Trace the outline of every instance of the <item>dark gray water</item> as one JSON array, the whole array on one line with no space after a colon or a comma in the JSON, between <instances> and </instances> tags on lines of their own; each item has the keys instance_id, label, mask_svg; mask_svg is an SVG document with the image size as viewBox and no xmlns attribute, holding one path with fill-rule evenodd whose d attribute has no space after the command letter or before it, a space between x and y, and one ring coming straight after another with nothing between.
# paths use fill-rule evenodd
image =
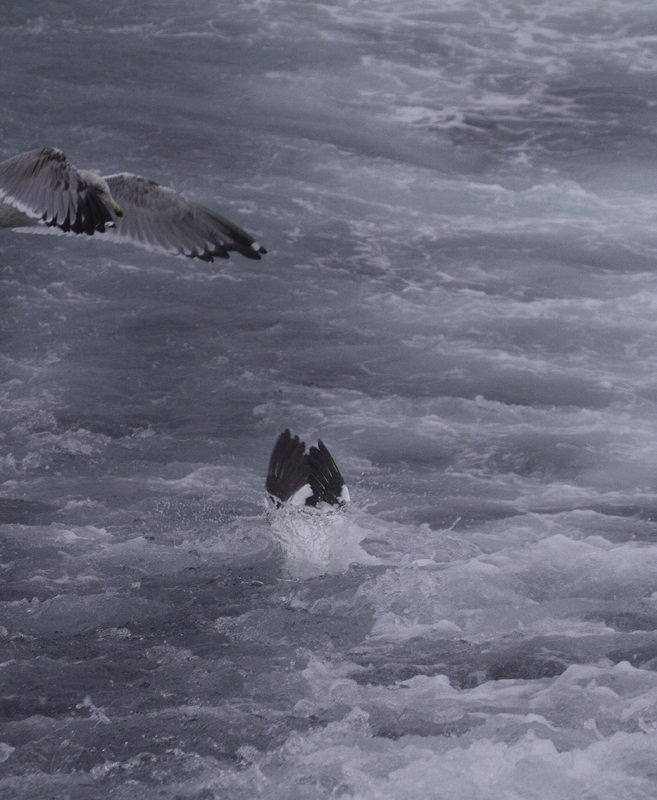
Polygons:
<instances>
[{"instance_id":1,"label":"dark gray water","mask_svg":"<svg viewBox=\"0 0 657 800\"><path fill-rule=\"evenodd\" d=\"M100 241L0 232L0 433L0 794L7 799L322 800L577 800L645 799L657 796L657 208L657 7L641 0L432 0L69 2L4 3L0 20L0 158L42 145L59 146L78 167L143 174L214 208L256 235L270 251L262 261L193 262ZM353 501L348 513L325 518L268 517L262 498L269 451L283 428L328 445L347 479Z\"/></svg>"}]
</instances>

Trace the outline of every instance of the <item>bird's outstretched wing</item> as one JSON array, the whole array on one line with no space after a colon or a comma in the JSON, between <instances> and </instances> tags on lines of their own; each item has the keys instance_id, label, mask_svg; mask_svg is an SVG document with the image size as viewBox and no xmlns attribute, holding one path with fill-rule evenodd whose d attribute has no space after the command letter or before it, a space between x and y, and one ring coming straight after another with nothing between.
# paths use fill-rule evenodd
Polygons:
<instances>
[{"instance_id":1,"label":"bird's outstretched wing","mask_svg":"<svg viewBox=\"0 0 657 800\"><path fill-rule=\"evenodd\" d=\"M34 220L67 232L91 234L106 232L106 226L113 226L113 216L100 198L97 191L86 179L77 168L72 165L61 151L55 148L46 147L22 153L0 163L0 200Z\"/></svg>"},{"instance_id":2,"label":"bird's outstretched wing","mask_svg":"<svg viewBox=\"0 0 657 800\"><path fill-rule=\"evenodd\" d=\"M259 260L267 251L247 233L228 220L208 209L189 200L183 195L146 178L128 173L120 173L104 177L116 202L123 208L124 218L115 220L115 226L106 232L107 237L119 241L127 241L147 249L212 262L215 257L229 258L229 251L237 251L248 258Z\"/></svg>"},{"instance_id":3,"label":"bird's outstretched wing","mask_svg":"<svg viewBox=\"0 0 657 800\"><path fill-rule=\"evenodd\" d=\"M279 437L275 445L270 459L266 482L266 490L275 502L280 501L281 504L287 501L308 483L309 471L307 460L305 454L305 442L300 442L299 437L291 435L290 430L286 429Z\"/></svg>"}]
</instances>

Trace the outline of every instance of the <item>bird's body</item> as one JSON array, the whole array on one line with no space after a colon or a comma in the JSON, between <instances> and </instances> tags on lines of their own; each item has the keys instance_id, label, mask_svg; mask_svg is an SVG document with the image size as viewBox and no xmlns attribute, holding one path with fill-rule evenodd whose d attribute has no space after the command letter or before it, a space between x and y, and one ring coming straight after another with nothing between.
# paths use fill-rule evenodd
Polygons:
<instances>
[{"instance_id":1,"label":"bird's body","mask_svg":"<svg viewBox=\"0 0 657 800\"><path fill-rule=\"evenodd\" d=\"M0 227L35 232L48 231L92 235L97 234L106 239L131 243L146 249L212 262L215 257L228 258L230 251L236 251L251 259L258 259L267 252L255 239L236 225L212 211L189 200L183 195L146 178L128 173L119 173L103 177L93 172L75 168L59 149L46 147L20 154L0 163Z\"/></svg>"}]
</instances>

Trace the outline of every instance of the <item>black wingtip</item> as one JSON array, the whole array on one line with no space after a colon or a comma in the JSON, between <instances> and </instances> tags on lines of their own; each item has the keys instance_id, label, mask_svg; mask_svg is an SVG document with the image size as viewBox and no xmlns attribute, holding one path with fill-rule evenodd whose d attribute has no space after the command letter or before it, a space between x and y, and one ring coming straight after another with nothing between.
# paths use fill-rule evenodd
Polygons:
<instances>
[{"instance_id":1,"label":"black wingtip","mask_svg":"<svg viewBox=\"0 0 657 800\"><path fill-rule=\"evenodd\" d=\"M244 246L244 244L236 239L232 245L234 250L249 259L254 260L261 260L261 255L267 254L267 250L256 242ZM258 245L257 248L252 245L254 244Z\"/></svg>"},{"instance_id":2,"label":"black wingtip","mask_svg":"<svg viewBox=\"0 0 657 800\"><path fill-rule=\"evenodd\" d=\"M309 452L305 453L305 443L286 429L278 438L271 455L266 482L266 490L277 507L292 499L292 505L318 507L324 507L324 503L336 509L345 505L349 500L349 494L340 471L325 444L320 439L317 446L311 446Z\"/></svg>"},{"instance_id":3,"label":"black wingtip","mask_svg":"<svg viewBox=\"0 0 657 800\"><path fill-rule=\"evenodd\" d=\"M211 253L222 257L221 250L228 256L228 251L234 251L252 260L260 260L262 255L267 254L267 250L252 236L240 227L226 218L204 207L196 206L196 213L202 217L209 226L207 232L210 242L214 239L215 249Z\"/></svg>"},{"instance_id":4,"label":"black wingtip","mask_svg":"<svg viewBox=\"0 0 657 800\"><path fill-rule=\"evenodd\" d=\"M268 251L261 245L257 242L253 242L250 247L251 255L250 257L255 259L260 260L261 255L266 255Z\"/></svg>"}]
</instances>

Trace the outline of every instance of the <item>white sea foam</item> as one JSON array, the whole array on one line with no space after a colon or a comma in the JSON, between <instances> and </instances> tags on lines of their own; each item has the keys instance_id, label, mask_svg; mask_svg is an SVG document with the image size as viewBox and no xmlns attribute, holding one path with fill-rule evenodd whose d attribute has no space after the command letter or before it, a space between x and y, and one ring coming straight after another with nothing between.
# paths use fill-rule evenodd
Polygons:
<instances>
[{"instance_id":1,"label":"white sea foam","mask_svg":"<svg viewBox=\"0 0 657 800\"><path fill-rule=\"evenodd\" d=\"M284 508L271 511L269 516L273 535L280 546L283 554L285 573L290 577L302 579L333 572L344 572L352 563L370 565L381 563L379 559L367 553L360 544L367 534L358 524L347 509L330 512L325 512L312 508L305 509Z\"/></svg>"}]
</instances>

